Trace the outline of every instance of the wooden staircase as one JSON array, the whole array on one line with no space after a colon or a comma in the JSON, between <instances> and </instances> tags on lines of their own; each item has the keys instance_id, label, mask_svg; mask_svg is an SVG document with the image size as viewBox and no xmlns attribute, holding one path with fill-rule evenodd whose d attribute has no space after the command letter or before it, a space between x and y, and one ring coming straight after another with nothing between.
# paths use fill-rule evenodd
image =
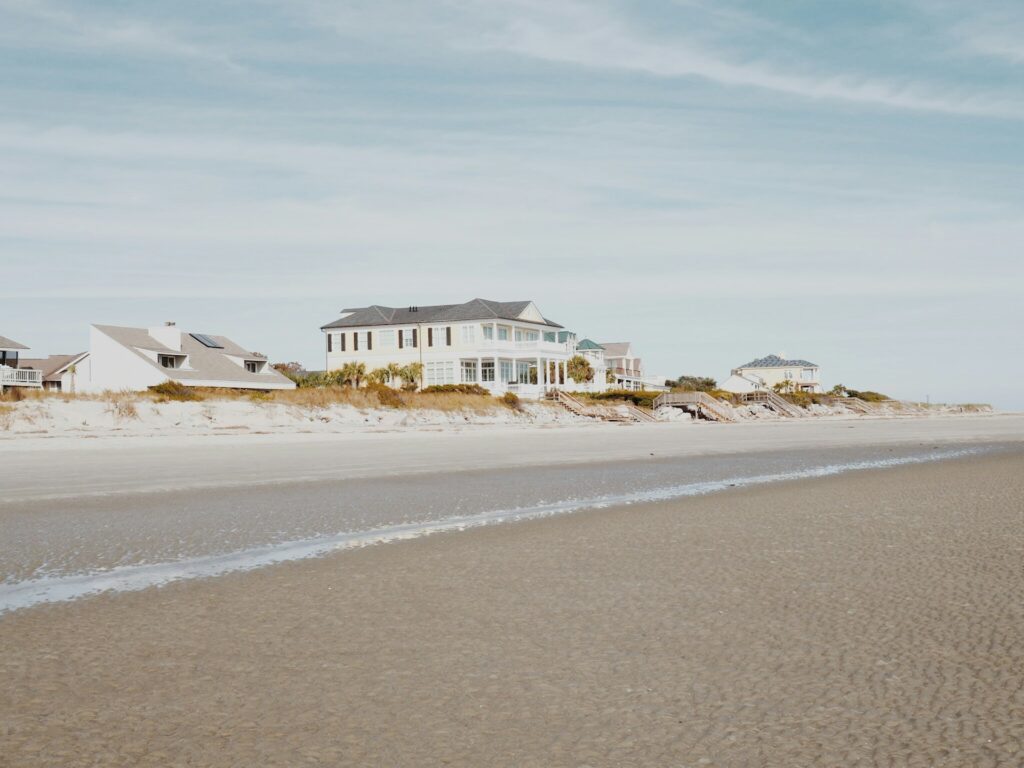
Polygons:
<instances>
[{"instance_id":1,"label":"wooden staircase","mask_svg":"<svg viewBox=\"0 0 1024 768\"><path fill-rule=\"evenodd\" d=\"M856 397L834 397L832 402L841 404L856 412L863 414L869 414L876 412L869 403Z\"/></svg>"},{"instance_id":2,"label":"wooden staircase","mask_svg":"<svg viewBox=\"0 0 1024 768\"><path fill-rule=\"evenodd\" d=\"M681 407L694 413L699 417L720 422L734 422L735 418L728 407L706 393L702 392L679 392L677 393L664 393L655 398L653 405L655 410L662 406Z\"/></svg>"},{"instance_id":3,"label":"wooden staircase","mask_svg":"<svg viewBox=\"0 0 1024 768\"><path fill-rule=\"evenodd\" d=\"M625 407L624 412L602 405L585 403L574 396L561 390L553 390L546 394L548 398L558 403L574 414L590 418L597 418L605 421L634 423L641 422L657 422L658 419L644 411L631 405Z\"/></svg>"},{"instance_id":4,"label":"wooden staircase","mask_svg":"<svg viewBox=\"0 0 1024 768\"><path fill-rule=\"evenodd\" d=\"M760 390L754 392L742 394L743 401L747 403L755 403L764 405L783 416L793 418L801 418L810 415L807 411L791 403L772 390Z\"/></svg>"}]
</instances>

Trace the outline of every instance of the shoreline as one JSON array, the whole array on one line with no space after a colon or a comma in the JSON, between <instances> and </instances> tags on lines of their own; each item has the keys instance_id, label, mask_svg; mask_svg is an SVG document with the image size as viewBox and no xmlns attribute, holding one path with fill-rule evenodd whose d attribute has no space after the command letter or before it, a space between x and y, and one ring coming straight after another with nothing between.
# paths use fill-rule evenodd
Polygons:
<instances>
[{"instance_id":1,"label":"shoreline","mask_svg":"<svg viewBox=\"0 0 1024 768\"><path fill-rule=\"evenodd\" d=\"M1019 447L999 454L746 488L708 496L605 509L446 533L220 577L14 612L0 619L9 765L127 763L143 766L177 763L288 765L303 761L333 765L836 765L870 762L947 765L1021 762L1024 712L1014 671L1024 662L1024 639L1015 631L1024 576L1019 569L1024 456Z\"/></svg>"}]
</instances>

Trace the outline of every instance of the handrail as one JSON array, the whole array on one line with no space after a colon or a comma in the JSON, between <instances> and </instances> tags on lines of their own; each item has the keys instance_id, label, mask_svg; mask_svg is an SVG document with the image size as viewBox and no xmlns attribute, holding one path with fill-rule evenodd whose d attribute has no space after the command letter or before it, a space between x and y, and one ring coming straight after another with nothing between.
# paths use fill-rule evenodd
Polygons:
<instances>
[{"instance_id":1,"label":"handrail","mask_svg":"<svg viewBox=\"0 0 1024 768\"><path fill-rule=\"evenodd\" d=\"M0 366L0 385L42 387L42 372L34 369L18 369L5 366Z\"/></svg>"},{"instance_id":2,"label":"handrail","mask_svg":"<svg viewBox=\"0 0 1024 768\"><path fill-rule=\"evenodd\" d=\"M706 393L694 391L688 392L664 393L656 397L653 403L655 409L664 405L695 405L700 412L716 421L731 422L735 420L733 415L727 411L721 403Z\"/></svg>"}]
</instances>

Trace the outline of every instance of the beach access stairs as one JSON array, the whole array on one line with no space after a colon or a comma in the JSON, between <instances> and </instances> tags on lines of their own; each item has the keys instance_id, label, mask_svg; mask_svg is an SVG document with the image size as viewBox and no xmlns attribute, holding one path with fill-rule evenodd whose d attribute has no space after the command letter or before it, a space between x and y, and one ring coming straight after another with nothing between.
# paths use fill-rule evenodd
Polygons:
<instances>
[{"instance_id":1,"label":"beach access stairs","mask_svg":"<svg viewBox=\"0 0 1024 768\"><path fill-rule=\"evenodd\" d=\"M657 418L643 410L631 405L616 408L594 403L585 403L578 398L559 389L549 391L547 398L561 405L569 411L580 416L614 422L637 423L644 422L658 422Z\"/></svg>"},{"instance_id":2,"label":"beach access stairs","mask_svg":"<svg viewBox=\"0 0 1024 768\"><path fill-rule=\"evenodd\" d=\"M841 404L858 413L865 414L871 414L876 413L875 409L868 402L856 397L834 397L830 402Z\"/></svg>"},{"instance_id":3,"label":"beach access stairs","mask_svg":"<svg viewBox=\"0 0 1024 768\"><path fill-rule=\"evenodd\" d=\"M763 405L782 416L792 418L802 418L810 415L807 411L791 403L772 390L759 390L741 395L743 402Z\"/></svg>"},{"instance_id":4,"label":"beach access stairs","mask_svg":"<svg viewBox=\"0 0 1024 768\"><path fill-rule=\"evenodd\" d=\"M726 405L704 392L671 392L662 394L655 398L653 403L655 411L659 408L664 406L681 408L694 414L699 418L720 422L732 422L736 420L730 408Z\"/></svg>"}]
</instances>

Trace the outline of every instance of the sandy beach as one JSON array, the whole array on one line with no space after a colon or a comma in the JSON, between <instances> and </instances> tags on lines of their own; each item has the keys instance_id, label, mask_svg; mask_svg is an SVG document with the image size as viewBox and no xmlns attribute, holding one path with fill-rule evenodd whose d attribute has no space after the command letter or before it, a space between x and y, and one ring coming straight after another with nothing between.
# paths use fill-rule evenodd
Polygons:
<instances>
[{"instance_id":1,"label":"sandy beach","mask_svg":"<svg viewBox=\"0 0 1024 768\"><path fill-rule=\"evenodd\" d=\"M1018 629L1024 621L1024 452L1008 446L990 455L728 491L697 498L600 510L420 538L218 578L17 611L0 618L2 677L0 705L5 764L12 766L246 765L789 766L1016 766L1024 762L1024 641Z\"/></svg>"}]
</instances>

